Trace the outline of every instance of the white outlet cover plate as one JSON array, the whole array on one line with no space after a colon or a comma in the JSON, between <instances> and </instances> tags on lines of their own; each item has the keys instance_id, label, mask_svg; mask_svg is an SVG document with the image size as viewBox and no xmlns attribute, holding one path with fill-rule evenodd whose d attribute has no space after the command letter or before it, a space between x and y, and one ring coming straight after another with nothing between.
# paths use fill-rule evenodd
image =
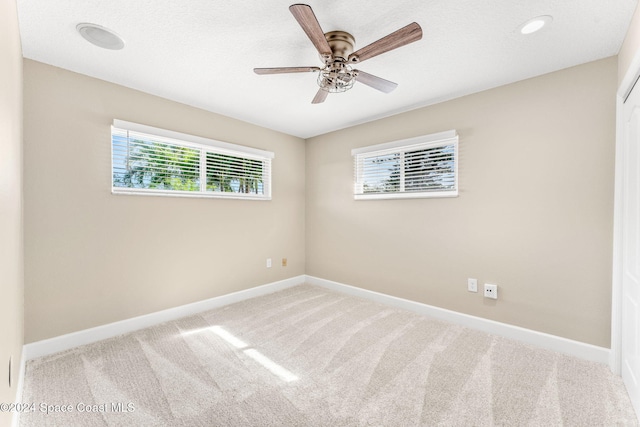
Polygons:
<instances>
[{"instance_id":1,"label":"white outlet cover plate","mask_svg":"<svg viewBox=\"0 0 640 427\"><path fill-rule=\"evenodd\" d=\"M498 289L497 285L493 284L485 284L484 287L484 297L493 299L497 299L498 297Z\"/></svg>"},{"instance_id":2,"label":"white outlet cover plate","mask_svg":"<svg viewBox=\"0 0 640 427\"><path fill-rule=\"evenodd\" d=\"M471 292L477 292L477 279L473 278L468 278L468 291Z\"/></svg>"}]
</instances>

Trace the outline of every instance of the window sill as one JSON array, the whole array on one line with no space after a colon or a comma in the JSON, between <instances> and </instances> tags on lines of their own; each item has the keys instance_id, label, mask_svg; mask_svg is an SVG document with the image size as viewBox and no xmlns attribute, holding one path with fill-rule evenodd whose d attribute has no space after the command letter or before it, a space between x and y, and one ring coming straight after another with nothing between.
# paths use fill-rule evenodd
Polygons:
<instances>
[{"instance_id":1,"label":"window sill","mask_svg":"<svg viewBox=\"0 0 640 427\"><path fill-rule=\"evenodd\" d=\"M451 198L458 197L458 191L449 191L447 192L426 192L404 193L390 193L382 194L378 193L374 194L360 194L354 195L354 200L374 200L397 199L408 199L431 198Z\"/></svg>"},{"instance_id":2,"label":"window sill","mask_svg":"<svg viewBox=\"0 0 640 427\"><path fill-rule=\"evenodd\" d=\"M209 193L195 192L177 191L155 190L147 190L132 188L112 188L112 194L117 195L127 195L150 196L175 197L200 198L228 199L247 200L255 200L270 201L272 196L254 195L249 194L245 195L241 195L238 193Z\"/></svg>"}]
</instances>

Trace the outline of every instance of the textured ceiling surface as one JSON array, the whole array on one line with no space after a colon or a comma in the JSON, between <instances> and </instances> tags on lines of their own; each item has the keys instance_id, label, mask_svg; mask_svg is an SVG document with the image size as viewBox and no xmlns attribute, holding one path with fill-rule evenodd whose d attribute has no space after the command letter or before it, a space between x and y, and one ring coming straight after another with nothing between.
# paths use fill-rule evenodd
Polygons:
<instances>
[{"instance_id":1,"label":"textured ceiling surface","mask_svg":"<svg viewBox=\"0 0 640 427\"><path fill-rule=\"evenodd\" d=\"M24 57L108 81L300 137L306 138L379 118L617 54L627 31L637 0L431 0L363 1L312 0L308 2L324 31L342 30L353 34L358 49L414 21L421 25L424 34L422 40L360 63L356 68L400 84L389 95L357 83L348 93L330 94L323 104L310 104L318 88L315 73L254 75L253 67L321 66L317 52L288 9L293 1L169 0L18 0L19 21ZM94 23L111 29L125 40L125 49L117 51L106 50L87 43L75 30L76 25L83 22ZM540 15L552 15L553 22L538 33L523 35L516 30L523 22Z\"/></svg>"}]
</instances>

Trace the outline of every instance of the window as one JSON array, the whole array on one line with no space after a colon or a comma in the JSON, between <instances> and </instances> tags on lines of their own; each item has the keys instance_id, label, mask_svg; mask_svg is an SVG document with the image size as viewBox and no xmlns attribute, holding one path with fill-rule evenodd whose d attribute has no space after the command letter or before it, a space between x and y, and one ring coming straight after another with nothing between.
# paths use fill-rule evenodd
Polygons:
<instances>
[{"instance_id":1,"label":"window","mask_svg":"<svg viewBox=\"0 0 640 427\"><path fill-rule=\"evenodd\" d=\"M234 198L271 200L271 163L274 153L256 149L118 120L114 120L111 130L112 138L112 192L119 194L135 194Z\"/></svg>"},{"instance_id":2,"label":"window","mask_svg":"<svg viewBox=\"0 0 640 427\"><path fill-rule=\"evenodd\" d=\"M355 164L355 199L421 198L432 197L457 197L457 159L458 137L454 130L440 133L351 150Z\"/></svg>"}]
</instances>

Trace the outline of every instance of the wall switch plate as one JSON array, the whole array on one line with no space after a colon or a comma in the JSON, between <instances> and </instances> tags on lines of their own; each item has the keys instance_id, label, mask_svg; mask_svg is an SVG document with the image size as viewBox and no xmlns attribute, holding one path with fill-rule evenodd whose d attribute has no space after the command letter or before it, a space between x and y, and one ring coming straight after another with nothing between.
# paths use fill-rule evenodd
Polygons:
<instances>
[{"instance_id":1,"label":"wall switch plate","mask_svg":"<svg viewBox=\"0 0 640 427\"><path fill-rule=\"evenodd\" d=\"M473 278L468 278L468 291L471 292L477 292L477 279Z\"/></svg>"},{"instance_id":2,"label":"wall switch plate","mask_svg":"<svg viewBox=\"0 0 640 427\"><path fill-rule=\"evenodd\" d=\"M266 266L267 268L271 268L272 266L272 259L270 258L269 257L266 261Z\"/></svg>"},{"instance_id":3,"label":"wall switch plate","mask_svg":"<svg viewBox=\"0 0 640 427\"><path fill-rule=\"evenodd\" d=\"M485 284L484 287L484 297L493 299L497 299L498 297L498 289L497 285L493 284Z\"/></svg>"}]
</instances>

